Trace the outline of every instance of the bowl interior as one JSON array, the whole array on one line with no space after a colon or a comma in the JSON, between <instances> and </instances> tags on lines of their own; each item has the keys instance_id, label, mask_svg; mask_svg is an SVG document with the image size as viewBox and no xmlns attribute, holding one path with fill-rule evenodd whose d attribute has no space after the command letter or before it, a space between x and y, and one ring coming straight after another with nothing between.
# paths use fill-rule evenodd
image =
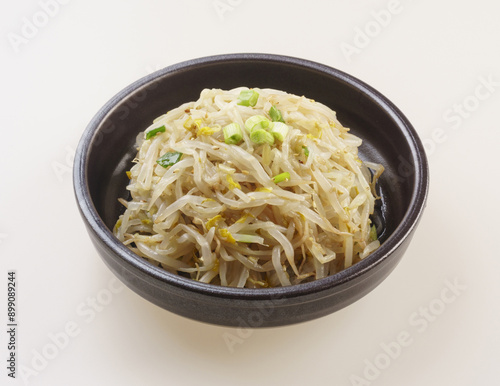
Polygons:
<instances>
[{"instance_id":1,"label":"bowl interior","mask_svg":"<svg viewBox=\"0 0 500 386\"><path fill-rule=\"evenodd\" d=\"M124 209L117 199L121 197L128 199L126 170L130 168L136 152L134 144L137 134L142 131L158 116L183 103L197 99L202 89L207 88L229 89L241 86L278 89L311 98L324 104L336 111L340 122L363 140L359 153L362 159L383 164L386 169L379 181L379 193L382 199L377 208L375 220L382 231L381 242L387 240L403 220L412 201L416 185L415 169L420 161L412 139L413 133L400 129L407 124L399 111L370 87L345 74L324 66L309 63L305 65L284 59L242 58L226 58L179 65L161 70L133 84L120 93L104 107L91 124L95 126L89 146L87 172L90 197L99 215L111 231L119 215Z\"/></svg>"}]
</instances>

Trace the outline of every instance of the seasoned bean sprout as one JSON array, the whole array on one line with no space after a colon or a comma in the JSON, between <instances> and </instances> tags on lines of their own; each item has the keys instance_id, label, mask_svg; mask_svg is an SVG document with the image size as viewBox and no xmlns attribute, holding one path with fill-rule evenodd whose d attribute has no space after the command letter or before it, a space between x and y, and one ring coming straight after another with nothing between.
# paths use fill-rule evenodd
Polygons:
<instances>
[{"instance_id":1,"label":"seasoned bean sprout","mask_svg":"<svg viewBox=\"0 0 500 386\"><path fill-rule=\"evenodd\" d=\"M383 170L382 165L361 161L357 153L362 140L355 136L337 120L335 112L319 102L273 89L251 89L242 87L231 90L204 89L197 101L186 103L157 118L137 139L138 152L133 165L128 172L131 201L119 200L126 208L114 227L115 236L137 254L167 271L202 282L225 286L257 288L293 285L326 277L342 270L363 259L380 246L371 218L377 197L374 185Z\"/></svg>"}]
</instances>

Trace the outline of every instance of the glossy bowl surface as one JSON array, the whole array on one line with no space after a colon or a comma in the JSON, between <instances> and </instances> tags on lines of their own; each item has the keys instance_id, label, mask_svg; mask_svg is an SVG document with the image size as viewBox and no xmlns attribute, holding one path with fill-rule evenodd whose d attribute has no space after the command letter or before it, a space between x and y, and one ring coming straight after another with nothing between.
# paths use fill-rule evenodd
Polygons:
<instances>
[{"instance_id":1,"label":"glossy bowl surface","mask_svg":"<svg viewBox=\"0 0 500 386\"><path fill-rule=\"evenodd\" d=\"M170 66L138 80L117 94L94 117L83 134L76 153L74 167L74 186L77 203L91 239L100 255L113 273L134 291L155 304L177 314L208 323L231 326L258 327L278 326L302 322L329 314L350 304L368 293L387 277L399 262L408 246L424 209L428 190L428 166L422 144L410 122L388 99L363 82L343 72L321 64L297 58L265 54L231 54L196 59ZM116 199L128 196L125 188L128 182L125 171L129 169L136 152L134 145L137 134L146 128L154 118L183 103L197 99L203 88L231 89L239 86L273 88L308 97L325 104L336 111L340 122L364 140L359 152L362 159L384 164L385 171L379 181L379 188L382 199L376 218L383 223L382 246L362 261L339 273L317 281L283 288L259 289L238 289L205 284L168 273L137 256L115 238L111 230L123 209Z\"/></svg>"}]
</instances>

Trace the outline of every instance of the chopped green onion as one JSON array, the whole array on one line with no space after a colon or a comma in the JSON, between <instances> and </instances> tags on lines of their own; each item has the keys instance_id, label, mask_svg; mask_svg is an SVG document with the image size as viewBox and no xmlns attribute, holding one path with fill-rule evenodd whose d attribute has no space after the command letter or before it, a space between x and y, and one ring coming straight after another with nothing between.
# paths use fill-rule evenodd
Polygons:
<instances>
[{"instance_id":1,"label":"chopped green onion","mask_svg":"<svg viewBox=\"0 0 500 386\"><path fill-rule=\"evenodd\" d=\"M250 132L254 129L259 129L261 128L266 129L270 126L271 122L265 117L261 115L256 115L249 118L245 121L245 127L248 132Z\"/></svg>"},{"instance_id":2,"label":"chopped green onion","mask_svg":"<svg viewBox=\"0 0 500 386\"><path fill-rule=\"evenodd\" d=\"M257 102L259 97L259 93L254 90L250 89L251 90L242 90L239 95L238 100L238 105L247 106L255 106Z\"/></svg>"},{"instance_id":3,"label":"chopped green onion","mask_svg":"<svg viewBox=\"0 0 500 386\"><path fill-rule=\"evenodd\" d=\"M302 146L302 148L304 151L305 156L308 157L310 153L308 147L304 146Z\"/></svg>"},{"instance_id":4,"label":"chopped green onion","mask_svg":"<svg viewBox=\"0 0 500 386\"><path fill-rule=\"evenodd\" d=\"M156 135L158 133L167 131L165 126L162 126L151 130L146 133L146 140L150 139Z\"/></svg>"},{"instance_id":5,"label":"chopped green onion","mask_svg":"<svg viewBox=\"0 0 500 386\"><path fill-rule=\"evenodd\" d=\"M287 172L279 174L272 178L273 182L277 184L278 183L285 181L287 181L290 177L290 173Z\"/></svg>"},{"instance_id":6,"label":"chopped green onion","mask_svg":"<svg viewBox=\"0 0 500 386\"><path fill-rule=\"evenodd\" d=\"M250 133L250 137L251 141L257 144L261 144L266 143L270 145L274 145L274 138L272 134L263 129L255 129Z\"/></svg>"},{"instance_id":7,"label":"chopped green onion","mask_svg":"<svg viewBox=\"0 0 500 386\"><path fill-rule=\"evenodd\" d=\"M243 138L243 134L239 124L235 122L233 122L223 128L223 132L224 138L226 144L238 144Z\"/></svg>"},{"instance_id":8,"label":"chopped green onion","mask_svg":"<svg viewBox=\"0 0 500 386\"><path fill-rule=\"evenodd\" d=\"M377 240L378 237L377 234L376 226L374 225L371 226L369 236L371 241L373 241Z\"/></svg>"},{"instance_id":9,"label":"chopped green onion","mask_svg":"<svg viewBox=\"0 0 500 386\"><path fill-rule=\"evenodd\" d=\"M159 158L158 158L156 162L161 166L165 168L166 168L173 165L178 162L181 158L183 154L184 153L176 152L167 152Z\"/></svg>"},{"instance_id":10,"label":"chopped green onion","mask_svg":"<svg viewBox=\"0 0 500 386\"><path fill-rule=\"evenodd\" d=\"M274 122L274 126L270 129L270 133L275 137L276 140L283 141L287 134L288 134L289 128L286 124L279 122Z\"/></svg>"},{"instance_id":11,"label":"chopped green onion","mask_svg":"<svg viewBox=\"0 0 500 386\"><path fill-rule=\"evenodd\" d=\"M281 111L274 106L272 106L269 111L269 114L273 122L280 122L285 123Z\"/></svg>"}]
</instances>

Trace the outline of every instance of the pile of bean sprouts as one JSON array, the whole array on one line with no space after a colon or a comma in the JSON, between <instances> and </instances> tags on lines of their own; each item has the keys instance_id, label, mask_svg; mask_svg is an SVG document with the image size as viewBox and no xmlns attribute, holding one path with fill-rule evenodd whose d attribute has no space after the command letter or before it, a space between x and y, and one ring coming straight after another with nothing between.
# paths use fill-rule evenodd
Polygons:
<instances>
[{"instance_id":1,"label":"pile of bean sprouts","mask_svg":"<svg viewBox=\"0 0 500 386\"><path fill-rule=\"evenodd\" d=\"M352 134L336 119L336 113L326 106L310 99L271 89L250 89L259 95L255 105L242 105L240 95L249 88L242 87L231 90L204 89L197 101L186 103L159 117L137 137L138 152L128 173L131 200L118 199L126 208L114 227L115 236L138 255L167 271L202 282L225 286L255 288L286 286L312 281L339 272L364 258L380 246L371 218L377 197L375 189L376 180L383 171L382 165L361 161L357 153L362 140ZM269 113L272 106L279 111L288 131L273 143L255 143L245 128L246 120L257 115L272 121ZM242 128L239 144L226 143L223 127L235 123ZM171 158L170 164L160 164L159 159L166 154Z\"/></svg>"}]
</instances>

